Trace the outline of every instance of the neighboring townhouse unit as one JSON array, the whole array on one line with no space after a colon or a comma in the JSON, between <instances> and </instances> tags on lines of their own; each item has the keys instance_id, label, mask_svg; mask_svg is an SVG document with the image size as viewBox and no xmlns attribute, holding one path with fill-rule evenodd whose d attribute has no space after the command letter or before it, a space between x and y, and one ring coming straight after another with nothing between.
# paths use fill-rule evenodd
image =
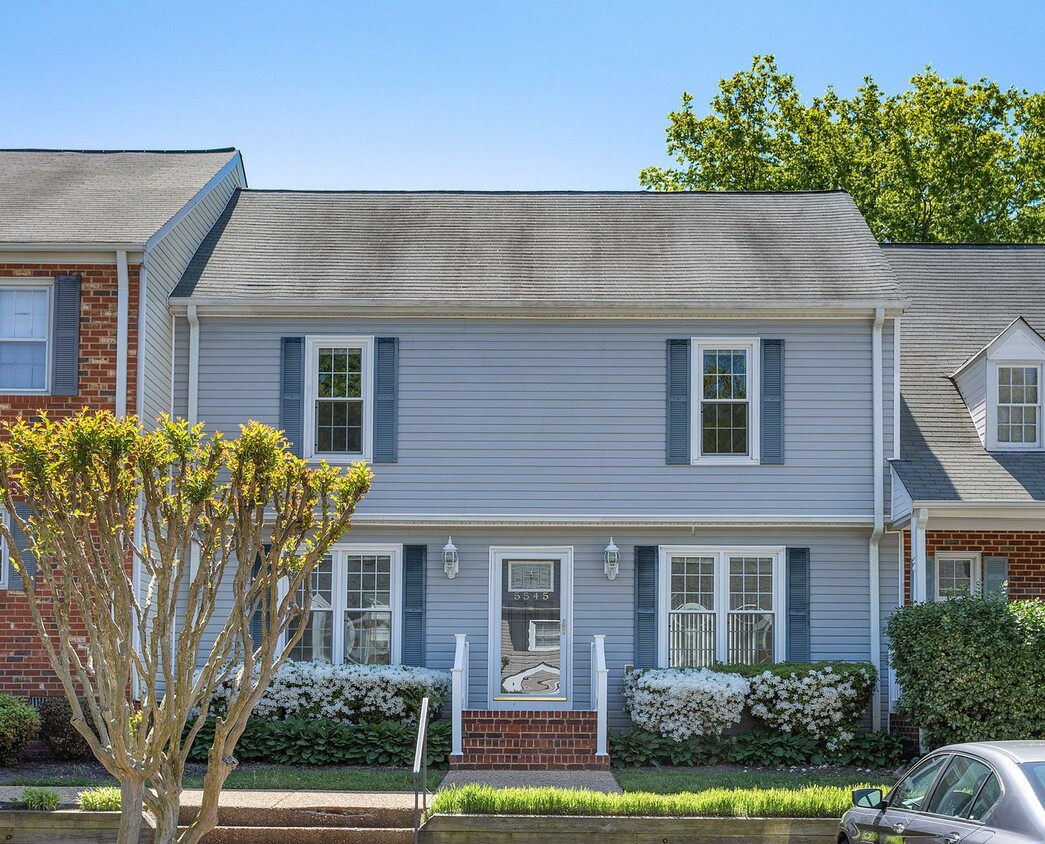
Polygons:
<instances>
[{"instance_id":1,"label":"neighboring townhouse unit","mask_svg":"<svg viewBox=\"0 0 1045 844\"><path fill-rule=\"evenodd\" d=\"M1011 599L1045 597L1045 438L1041 390L1045 357L1045 246L895 245L882 248L910 305L902 320L902 445L894 460L892 526L905 530L908 575L899 587L908 600L923 601L970 593L1007 593Z\"/></svg>"},{"instance_id":2,"label":"neighboring townhouse unit","mask_svg":"<svg viewBox=\"0 0 1045 844\"><path fill-rule=\"evenodd\" d=\"M126 414L141 413L148 419L169 407L170 401L142 403L145 385L152 395L171 390L171 322L165 299L236 187L246 186L240 154L232 149L191 152L133 152L14 150L0 151L0 419L48 415L54 420L86 408ZM16 574L11 570L6 549L1 549L0 580L0 691L35 698L63 693L40 646ZM141 302L151 303L161 318L146 322Z\"/></svg>"},{"instance_id":3,"label":"neighboring townhouse unit","mask_svg":"<svg viewBox=\"0 0 1045 844\"><path fill-rule=\"evenodd\" d=\"M175 319L173 412L234 436L247 418L282 427L299 453L311 460L372 461L376 479L347 536L315 574L312 613L295 659L424 665L456 672L455 767L606 765L596 727L602 681L608 677L608 718L623 723L619 685L628 667L830 659L883 661L882 620L898 603L898 534L885 532L887 488L897 422L896 323L904 305L889 264L850 198L845 193L324 193L239 190L205 239L169 300ZM501 737L512 718L516 737L577 730L543 750ZM145 406L166 409L165 384L145 381Z\"/></svg>"}]
</instances>

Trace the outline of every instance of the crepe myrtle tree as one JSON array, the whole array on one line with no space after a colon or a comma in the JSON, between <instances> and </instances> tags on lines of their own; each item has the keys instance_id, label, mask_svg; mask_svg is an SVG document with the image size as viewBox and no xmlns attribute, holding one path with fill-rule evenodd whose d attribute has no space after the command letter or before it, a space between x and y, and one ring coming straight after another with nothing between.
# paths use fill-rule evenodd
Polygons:
<instances>
[{"instance_id":1,"label":"crepe myrtle tree","mask_svg":"<svg viewBox=\"0 0 1045 844\"><path fill-rule=\"evenodd\" d=\"M11 523L0 526L45 651L73 710L73 723L100 762L121 784L123 814L118 842L138 842L144 807L156 818L156 842L196 843L216 825L219 792L236 763L234 750L254 706L303 633L310 600L309 577L330 546L348 530L355 507L370 487L372 473L366 465L311 467L291 453L283 433L256 422L245 424L235 440L204 432L203 426L163 417L154 430L146 430L136 419L85 411L70 419L6 422L0 449L0 493ZM179 836L178 815L185 762L194 739L206 720L215 687L231 683L231 692L215 725L198 816Z\"/></svg>"}]
</instances>

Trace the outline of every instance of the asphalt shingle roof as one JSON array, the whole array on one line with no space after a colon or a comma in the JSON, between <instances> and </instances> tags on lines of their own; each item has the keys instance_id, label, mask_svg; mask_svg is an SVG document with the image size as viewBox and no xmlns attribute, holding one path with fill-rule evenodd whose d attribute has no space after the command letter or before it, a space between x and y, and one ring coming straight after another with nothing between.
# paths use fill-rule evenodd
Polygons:
<instances>
[{"instance_id":1,"label":"asphalt shingle roof","mask_svg":"<svg viewBox=\"0 0 1045 844\"><path fill-rule=\"evenodd\" d=\"M893 463L910 495L916 500L993 501L1045 500L1045 453L989 453L982 444L966 406L950 376L1020 315L1039 333L1045 332L1045 246L973 245L964 246L884 245L881 249L893 267L902 293L910 304L901 321L902 355L901 460Z\"/></svg>"},{"instance_id":2,"label":"asphalt shingle roof","mask_svg":"<svg viewBox=\"0 0 1045 844\"><path fill-rule=\"evenodd\" d=\"M0 243L144 243L182 208L237 153L231 149L193 152L0 150Z\"/></svg>"},{"instance_id":3,"label":"asphalt shingle roof","mask_svg":"<svg viewBox=\"0 0 1045 844\"><path fill-rule=\"evenodd\" d=\"M696 306L726 303L745 305L768 301L819 303L898 299L893 275L851 198L843 192L773 193L681 193L277 192L244 190L235 197L195 257L172 296L286 301L335 300L378 303L505 303L553 307L570 304Z\"/></svg>"}]
</instances>

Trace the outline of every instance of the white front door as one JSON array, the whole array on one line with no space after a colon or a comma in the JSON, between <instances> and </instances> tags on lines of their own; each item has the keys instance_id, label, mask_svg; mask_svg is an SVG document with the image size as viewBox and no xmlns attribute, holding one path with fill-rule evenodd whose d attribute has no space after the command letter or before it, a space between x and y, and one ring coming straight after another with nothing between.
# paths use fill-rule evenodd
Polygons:
<instances>
[{"instance_id":1,"label":"white front door","mask_svg":"<svg viewBox=\"0 0 1045 844\"><path fill-rule=\"evenodd\" d=\"M490 704L492 708L565 708L569 705L571 690L572 592L572 547L529 547L523 548L491 547L490 586Z\"/></svg>"}]
</instances>

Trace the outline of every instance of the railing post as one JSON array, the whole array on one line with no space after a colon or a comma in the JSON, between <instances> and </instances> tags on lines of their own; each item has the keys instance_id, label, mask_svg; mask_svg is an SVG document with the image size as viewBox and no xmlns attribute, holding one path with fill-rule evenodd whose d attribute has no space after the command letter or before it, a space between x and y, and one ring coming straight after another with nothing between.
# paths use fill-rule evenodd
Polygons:
<instances>
[{"instance_id":1,"label":"railing post","mask_svg":"<svg viewBox=\"0 0 1045 844\"><path fill-rule=\"evenodd\" d=\"M597 716L597 740L596 755L604 756L608 754L608 713L607 708L608 686L608 669L606 663L604 634L594 634L593 653L593 685Z\"/></svg>"},{"instance_id":2,"label":"railing post","mask_svg":"<svg viewBox=\"0 0 1045 844\"><path fill-rule=\"evenodd\" d=\"M452 670L452 743L451 754L460 756L463 752L463 711L467 705L468 673L468 646L466 634L455 634L455 658Z\"/></svg>"}]
</instances>

